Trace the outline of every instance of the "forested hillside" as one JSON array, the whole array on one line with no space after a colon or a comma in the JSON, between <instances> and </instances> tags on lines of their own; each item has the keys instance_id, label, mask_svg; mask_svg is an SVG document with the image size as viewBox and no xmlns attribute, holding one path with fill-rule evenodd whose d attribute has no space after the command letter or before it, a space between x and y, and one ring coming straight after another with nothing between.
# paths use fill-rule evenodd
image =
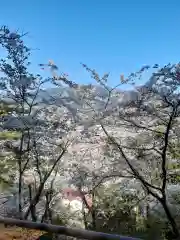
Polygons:
<instances>
[{"instance_id":1,"label":"forested hillside","mask_svg":"<svg viewBox=\"0 0 180 240\"><path fill-rule=\"evenodd\" d=\"M179 160L180 152L179 147L180 131L179 127L180 111L180 96L179 92L180 80L180 63L168 64L162 67L157 64L150 66L144 66L139 70L126 76L122 75L117 86L109 86L110 75L106 73L102 76L85 64L82 64L82 71L86 70L97 84L85 85L76 83L64 73L60 74L54 62L50 61L46 64L39 63L39 68L46 66L49 70L49 77L44 78L38 73L33 73L29 71L31 50L24 40L25 35L12 31L4 26L0 30L0 43L2 48L6 53L6 58L2 58L0 62L1 75L0 79L1 93L0 118L0 144L1 148L0 163L1 215L20 219L76 226L92 230L137 236L147 239L177 239L180 235L180 204L179 193L180 189ZM147 70L153 73L145 84L137 84ZM123 90L124 84L131 86L131 90Z\"/></svg>"}]
</instances>

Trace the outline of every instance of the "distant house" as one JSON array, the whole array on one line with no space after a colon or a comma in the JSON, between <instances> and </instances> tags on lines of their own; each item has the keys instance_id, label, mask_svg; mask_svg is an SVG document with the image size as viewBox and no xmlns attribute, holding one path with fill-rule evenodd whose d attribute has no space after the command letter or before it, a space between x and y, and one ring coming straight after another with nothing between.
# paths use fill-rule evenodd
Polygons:
<instances>
[{"instance_id":1,"label":"distant house","mask_svg":"<svg viewBox=\"0 0 180 240\"><path fill-rule=\"evenodd\" d=\"M75 210L82 210L82 208L84 200L85 200L88 206L88 208L91 208L92 206L92 199L90 195L86 192L81 192L81 191L70 188L65 188L64 190L63 188L62 195L63 203L70 206Z\"/></svg>"}]
</instances>

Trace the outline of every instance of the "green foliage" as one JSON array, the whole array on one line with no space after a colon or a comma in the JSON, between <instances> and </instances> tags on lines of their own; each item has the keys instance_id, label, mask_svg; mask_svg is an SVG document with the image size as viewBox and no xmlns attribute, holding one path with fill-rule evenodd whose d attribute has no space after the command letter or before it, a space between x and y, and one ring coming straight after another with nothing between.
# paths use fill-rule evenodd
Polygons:
<instances>
[{"instance_id":1,"label":"green foliage","mask_svg":"<svg viewBox=\"0 0 180 240\"><path fill-rule=\"evenodd\" d=\"M9 113L10 113L15 110L15 106L8 104L4 102L1 102L0 105L0 116L5 116Z\"/></svg>"},{"instance_id":2,"label":"green foliage","mask_svg":"<svg viewBox=\"0 0 180 240\"><path fill-rule=\"evenodd\" d=\"M180 182L180 161L179 163L180 155L180 146L179 141L173 142L171 141L169 144L168 148L170 156L170 158L174 161L169 161L168 166L168 170L171 174L170 175L170 181L171 183L175 183L176 184Z\"/></svg>"},{"instance_id":3,"label":"green foliage","mask_svg":"<svg viewBox=\"0 0 180 240\"><path fill-rule=\"evenodd\" d=\"M159 126L154 130L158 131L158 133L156 133L156 137L158 138L162 138L164 134L165 130L165 126L163 125Z\"/></svg>"},{"instance_id":4,"label":"green foliage","mask_svg":"<svg viewBox=\"0 0 180 240\"><path fill-rule=\"evenodd\" d=\"M171 142L170 145L169 150L172 158L175 159L179 159L180 157L180 143L178 142Z\"/></svg>"},{"instance_id":5,"label":"green foliage","mask_svg":"<svg viewBox=\"0 0 180 240\"><path fill-rule=\"evenodd\" d=\"M16 131L2 131L4 132L0 132L0 140L17 140L21 137L21 133Z\"/></svg>"},{"instance_id":6,"label":"green foliage","mask_svg":"<svg viewBox=\"0 0 180 240\"><path fill-rule=\"evenodd\" d=\"M147 240L155 239L160 240L166 240L166 237L165 237L170 229L167 223L162 222L159 218L154 216L149 213L146 217L141 215L139 211L139 203L138 196L132 194L122 193L114 183L111 187L107 188L101 188L97 190L96 197L95 205L96 219L96 231L99 231L109 233L114 233L122 235L132 236L140 238Z\"/></svg>"},{"instance_id":7,"label":"green foliage","mask_svg":"<svg viewBox=\"0 0 180 240\"><path fill-rule=\"evenodd\" d=\"M60 217L62 216L57 215L54 219L53 217L52 223L56 225L61 225L62 226L67 224L68 223L67 219Z\"/></svg>"},{"instance_id":8,"label":"green foliage","mask_svg":"<svg viewBox=\"0 0 180 240\"><path fill-rule=\"evenodd\" d=\"M131 231L134 227L136 222L136 214L134 210L133 212L133 206L135 198L135 197L131 195L122 196L122 195L118 189L116 189L115 185L108 188L102 189L102 188L99 190L96 199L96 219L97 231L110 232L117 233L126 234ZM103 193L104 190L104 195Z\"/></svg>"},{"instance_id":9,"label":"green foliage","mask_svg":"<svg viewBox=\"0 0 180 240\"><path fill-rule=\"evenodd\" d=\"M0 186L1 190L6 188L10 186L13 182L14 177L14 173L16 169L16 165L13 157L11 156L9 156L3 157L1 155L0 160Z\"/></svg>"},{"instance_id":10,"label":"green foliage","mask_svg":"<svg viewBox=\"0 0 180 240\"><path fill-rule=\"evenodd\" d=\"M16 165L12 156L7 156L3 154L0 155L0 190L2 191L10 187L13 182L13 178L12 174L13 170L15 170ZM16 131L9 131L5 130L7 131L1 131L0 134L0 141L4 141L9 140L7 141L12 141L20 139L21 135L21 133ZM0 117L2 118L10 114L15 108L15 107L4 102L1 102L0 107Z\"/></svg>"},{"instance_id":11,"label":"green foliage","mask_svg":"<svg viewBox=\"0 0 180 240\"><path fill-rule=\"evenodd\" d=\"M2 117L7 115L7 111L4 109L0 109L0 116Z\"/></svg>"}]
</instances>

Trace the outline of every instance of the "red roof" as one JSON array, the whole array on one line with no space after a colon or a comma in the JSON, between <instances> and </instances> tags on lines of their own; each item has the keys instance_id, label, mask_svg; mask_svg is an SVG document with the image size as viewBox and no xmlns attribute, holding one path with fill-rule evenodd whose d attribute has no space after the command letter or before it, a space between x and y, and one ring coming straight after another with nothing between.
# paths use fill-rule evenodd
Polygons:
<instances>
[{"instance_id":1,"label":"red roof","mask_svg":"<svg viewBox=\"0 0 180 240\"><path fill-rule=\"evenodd\" d=\"M91 206L92 208L92 199L90 195L86 192L80 192L79 190L75 190L70 188L67 188L62 191L63 195L63 197L67 199L71 202L71 201L76 200L82 201L83 196L84 196L90 208Z\"/></svg>"}]
</instances>

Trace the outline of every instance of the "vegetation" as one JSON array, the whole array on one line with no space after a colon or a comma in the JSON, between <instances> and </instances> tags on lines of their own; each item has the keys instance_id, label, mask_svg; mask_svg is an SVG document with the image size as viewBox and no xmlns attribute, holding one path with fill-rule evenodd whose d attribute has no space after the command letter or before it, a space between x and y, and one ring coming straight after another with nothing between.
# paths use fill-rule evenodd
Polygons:
<instances>
[{"instance_id":1,"label":"vegetation","mask_svg":"<svg viewBox=\"0 0 180 240\"><path fill-rule=\"evenodd\" d=\"M2 27L0 31L0 43L6 52L8 56L0 61L0 68L3 75L0 79L0 84L2 92L2 99L0 107L1 125L0 137L2 153L0 160L0 179L9 186L9 191L13 193L13 207L8 205L5 215L22 219L75 226L79 220L86 229L137 236L147 239L178 239L180 235L179 229L180 221L178 212L180 208L178 195L179 187L179 141L180 97L179 93L180 75L180 64L169 64L161 68L156 64L152 67L154 72L147 84L142 87L137 87L137 81L150 66L146 66L126 78L122 75L120 84L112 88L108 86L109 74L104 74L101 78L96 71L82 63L83 67L97 83L103 93L98 95L96 89L93 85L81 86L68 79L66 74L58 74L58 67L51 61L47 64L39 64L49 68L51 74L49 78L43 79L40 75L29 72L29 57L32 51L25 44L23 39L24 35L12 32L6 27ZM61 194L65 186L62 177L79 192L82 203L82 209L72 213L69 207L64 207ZM65 85L72 96L51 96L48 100L42 96L43 88L46 83L53 88L60 91ZM134 91L130 93L123 93L117 90L125 83L134 86ZM5 101L4 95L12 100L13 105ZM74 108L73 101L82 108ZM90 196L91 204L87 201L86 195ZM9 199L1 204L6 204Z\"/></svg>"}]
</instances>

